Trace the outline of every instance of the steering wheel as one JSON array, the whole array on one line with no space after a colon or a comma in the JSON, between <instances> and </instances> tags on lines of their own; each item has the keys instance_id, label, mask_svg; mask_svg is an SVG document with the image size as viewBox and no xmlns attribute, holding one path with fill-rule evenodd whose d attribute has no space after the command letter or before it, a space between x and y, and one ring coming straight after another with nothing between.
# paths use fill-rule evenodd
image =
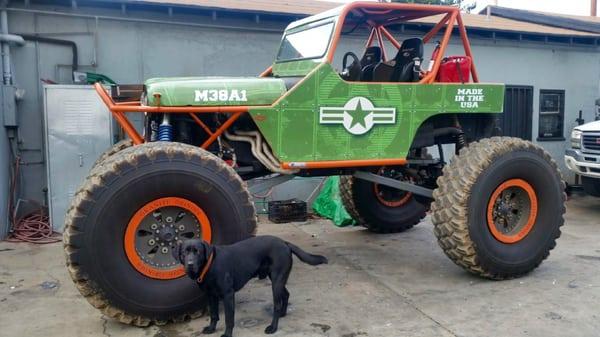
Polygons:
<instances>
[{"instance_id":1,"label":"steering wheel","mask_svg":"<svg viewBox=\"0 0 600 337\"><path fill-rule=\"evenodd\" d=\"M348 65L347 60L348 62L348 57L352 57L353 58L353 62L350 64L354 63L359 64L360 62L359 57L358 59L357 55L352 52L348 52L344 54L343 59L343 69L346 70Z\"/></svg>"},{"instance_id":2,"label":"steering wheel","mask_svg":"<svg viewBox=\"0 0 600 337\"><path fill-rule=\"evenodd\" d=\"M347 80L357 80L360 76L361 69L360 64L360 60L357 55L352 52L348 52L344 54L342 61L343 71L341 75ZM348 59L349 57L353 58L352 63L348 64Z\"/></svg>"}]
</instances>

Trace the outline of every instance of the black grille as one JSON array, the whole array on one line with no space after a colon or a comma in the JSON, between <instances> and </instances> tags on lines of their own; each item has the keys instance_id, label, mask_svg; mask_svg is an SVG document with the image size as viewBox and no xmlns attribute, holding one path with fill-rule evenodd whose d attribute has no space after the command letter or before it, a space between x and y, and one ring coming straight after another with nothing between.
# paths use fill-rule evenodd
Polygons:
<instances>
[{"instance_id":1,"label":"black grille","mask_svg":"<svg viewBox=\"0 0 600 337\"><path fill-rule=\"evenodd\" d=\"M596 151L600 151L600 134L596 134L590 135L583 134L582 140L583 148L589 150Z\"/></svg>"}]
</instances>

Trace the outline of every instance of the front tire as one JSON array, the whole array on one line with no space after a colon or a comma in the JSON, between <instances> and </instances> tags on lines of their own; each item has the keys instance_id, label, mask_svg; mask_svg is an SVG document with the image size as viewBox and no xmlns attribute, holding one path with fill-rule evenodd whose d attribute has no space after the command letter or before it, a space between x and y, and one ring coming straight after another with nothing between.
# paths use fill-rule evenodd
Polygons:
<instances>
[{"instance_id":1,"label":"front tire","mask_svg":"<svg viewBox=\"0 0 600 337\"><path fill-rule=\"evenodd\" d=\"M434 201L432 205L432 220L438 243L450 259L463 268L480 276L493 279L504 279L518 277L536 268L549 255L549 251L554 248L564 220L566 194L565 185L556 164L542 148L524 140L506 137L494 137L476 142L461 150L459 155L443 169L443 175L437 180L439 188L434 191Z\"/></svg>"},{"instance_id":2,"label":"front tire","mask_svg":"<svg viewBox=\"0 0 600 337\"><path fill-rule=\"evenodd\" d=\"M178 143L155 142L128 148L112 156L95 169L75 196L67 215L64 236L64 244L69 272L81 294L94 306L108 316L125 323L143 326L153 323L161 324L197 316L204 309L205 299L194 280L189 279L171 256L170 250L178 240L199 237L217 244L229 244L254 235L256 227L256 215L245 184L231 167L215 156L197 147Z\"/></svg>"}]
</instances>

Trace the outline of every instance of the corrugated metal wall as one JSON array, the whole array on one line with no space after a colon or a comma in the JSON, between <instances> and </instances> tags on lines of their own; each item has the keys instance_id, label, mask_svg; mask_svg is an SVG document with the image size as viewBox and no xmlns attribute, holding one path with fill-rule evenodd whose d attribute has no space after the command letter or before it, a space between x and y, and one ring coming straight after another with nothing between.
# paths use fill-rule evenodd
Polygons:
<instances>
[{"instance_id":1,"label":"corrugated metal wall","mask_svg":"<svg viewBox=\"0 0 600 337\"><path fill-rule=\"evenodd\" d=\"M208 75L256 75L267 67L274 58L285 22L256 19L187 14L178 10L171 16L165 11L137 12L132 16L119 10L82 7L75 9L69 14L55 14L48 8L31 5L27 8L9 8L9 31L14 34L27 33L75 41L79 48L80 69L105 74L120 83L141 83L145 78L161 76ZM583 110L586 121L593 119L593 104L598 95L598 82L600 67L596 48L546 44L540 42L480 40L472 36L472 42L480 77L487 82L503 82L511 85L534 85L533 140L537 134L539 89L566 89L565 134L567 138L579 110ZM19 105L19 136L21 153L24 163L22 175L24 184L21 190L22 197L43 201L46 184L43 143L42 102L40 79L48 79L62 83L70 82L71 49L57 46L28 42L26 46L12 49L16 85L26 90L26 97ZM567 142L542 142L543 146L550 151L560 164ZM341 45L339 51L362 52L363 40ZM6 146L0 143L0 163L8 162L4 154ZM450 53L462 54L460 45L452 45ZM0 168L1 187L5 186L4 171ZM0 210L6 205L0 192ZM160 20L178 21L182 24L164 23ZM426 49L426 55L430 55L431 49ZM212 29L206 25L220 26Z\"/></svg>"}]
</instances>

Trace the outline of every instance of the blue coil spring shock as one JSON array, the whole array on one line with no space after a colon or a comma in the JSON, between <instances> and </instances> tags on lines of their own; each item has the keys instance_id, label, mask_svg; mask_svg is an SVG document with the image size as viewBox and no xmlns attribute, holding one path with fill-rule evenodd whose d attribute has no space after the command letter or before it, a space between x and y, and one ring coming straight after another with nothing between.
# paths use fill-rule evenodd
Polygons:
<instances>
[{"instance_id":1,"label":"blue coil spring shock","mask_svg":"<svg viewBox=\"0 0 600 337\"><path fill-rule=\"evenodd\" d=\"M162 123L164 124L159 125L158 132L158 140L161 141L172 141L173 139L173 128L171 125Z\"/></svg>"}]
</instances>

